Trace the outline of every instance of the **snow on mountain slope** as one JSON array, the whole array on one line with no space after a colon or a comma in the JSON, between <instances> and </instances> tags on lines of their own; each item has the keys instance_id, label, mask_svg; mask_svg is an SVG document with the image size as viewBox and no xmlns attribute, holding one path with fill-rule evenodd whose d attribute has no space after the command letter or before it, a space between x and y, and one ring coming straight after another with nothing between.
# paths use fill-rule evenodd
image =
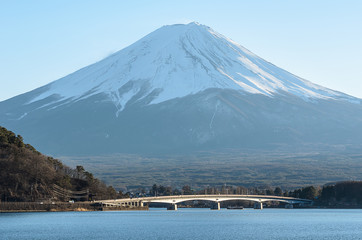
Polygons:
<instances>
[{"instance_id":1,"label":"snow on mountain slope","mask_svg":"<svg viewBox=\"0 0 362 240\"><path fill-rule=\"evenodd\" d=\"M72 154L147 153L158 154L205 150L222 151L229 149L308 149L308 146L323 146L333 149L337 144L347 148L351 146L361 149L362 135L362 106L359 99L319 86L295 76L267 62L231 40L202 25L192 24L165 26L153 32L126 48L98 62L42 87L7 100L0 103L0 125L17 132L43 152L50 154L68 155Z\"/></svg>"},{"instance_id":2,"label":"snow on mountain slope","mask_svg":"<svg viewBox=\"0 0 362 240\"><path fill-rule=\"evenodd\" d=\"M51 105L56 109L58 102L71 102L81 100L100 93L106 94L111 101L115 104L119 112L123 110L130 99L135 98L140 100L151 94L155 95L149 104L156 104L175 98L179 98L211 88L232 89L247 93L260 94L272 97L277 94L287 93L301 97L305 100L314 99L343 99L349 101L356 101L356 98L322 87L293 75L267 62L236 43L206 26L194 22L186 25L180 24L163 27L153 32L126 48L106 58L47 85L44 91L27 103L32 103L46 98L50 96L58 97L42 107Z\"/></svg>"}]
</instances>

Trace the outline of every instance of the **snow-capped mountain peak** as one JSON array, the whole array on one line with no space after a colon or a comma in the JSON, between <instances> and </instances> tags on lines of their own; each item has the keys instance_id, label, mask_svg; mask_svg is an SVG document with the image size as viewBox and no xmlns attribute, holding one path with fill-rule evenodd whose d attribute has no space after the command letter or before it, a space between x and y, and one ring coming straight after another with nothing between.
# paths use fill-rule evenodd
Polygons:
<instances>
[{"instance_id":1,"label":"snow-capped mountain peak","mask_svg":"<svg viewBox=\"0 0 362 240\"><path fill-rule=\"evenodd\" d=\"M55 109L60 103L78 101L97 94L103 94L116 105L118 112L122 111L130 100L141 100L148 96L152 96L151 104L157 104L171 99L184 97L191 94L195 94L210 88L230 89L255 94L261 94L272 97L276 94L286 93L298 96L306 100L311 99L344 99L350 101L355 99L344 94L322 87L300 78L267 62L236 43L206 26L194 22L185 25L179 24L162 27L129 46L98 62L77 71L47 85L42 92L27 103L32 103L53 96L53 101L43 106L50 106Z\"/></svg>"},{"instance_id":2,"label":"snow-capped mountain peak","mask_svg":"<svg viewBox=\"0 0 362 240\"><path fill-rule=\"evenodd\" d=\"M311 83L275 66L252 53L238 44L206 26L195 23L165 26L153 32L126 48L98 62L42 87L0 103L0 124L18 133L43 152L62 156L72 154L84 156L117 153L150 153L154 154L177 153L192 151L223 151L247 149L255 150L284 149L291 151L298 149L308 150L310 146L324 146L328 149L347 148L360 153L362 138L362 106L359 99Z\"/></svg>"}]
</instances>

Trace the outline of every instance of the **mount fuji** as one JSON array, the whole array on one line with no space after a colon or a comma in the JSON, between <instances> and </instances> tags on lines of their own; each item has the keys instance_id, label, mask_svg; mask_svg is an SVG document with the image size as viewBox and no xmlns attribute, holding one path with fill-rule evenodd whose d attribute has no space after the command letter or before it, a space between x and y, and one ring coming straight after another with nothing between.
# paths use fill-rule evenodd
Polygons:
<instances>
[{"instance_id":1,"label":"mount fuji","mask_svg":"<svg viewBox=\"0 0 362 240\"><path fill-rule=\"evenodd\" d=\"M358 146L362 143L362 110L361 99L317 85L294 75L264 60L238 44L206 26L195 23L165 26L160 28L127 47L102 60L37 89L4 101L0 103L0 125L20 134L42 152L55 155L79 155L125 153L163 153L208 150L239 149L258 149L301 148L311 146L343 147Z\"/></svg>"}]
</instances>

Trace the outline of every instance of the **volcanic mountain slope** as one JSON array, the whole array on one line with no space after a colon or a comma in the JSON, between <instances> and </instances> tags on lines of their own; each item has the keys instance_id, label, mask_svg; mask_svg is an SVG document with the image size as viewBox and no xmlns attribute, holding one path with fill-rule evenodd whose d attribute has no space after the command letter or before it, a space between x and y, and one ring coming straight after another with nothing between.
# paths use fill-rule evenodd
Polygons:
<instances>
[{"instance_id":1,"label":"volcanic mountain slope","mask_svg":"<svg viewBox=\"0 0 362 240\"><path fill-rule=\"evenodd\" d=\"M31 140L37 148L46 153L59 155L121 153L161 153L210 149L243 148L274 149L281 146L291 147L314 144L351 146L360 144L362 140L362 107L359 99L309 82L275 66L206 26L195 23L165 26L153 32L126 48L98 62L42 87L0 103L0 123L8 128L18 132L26 139Z\"/></svg>"}]
</instances>

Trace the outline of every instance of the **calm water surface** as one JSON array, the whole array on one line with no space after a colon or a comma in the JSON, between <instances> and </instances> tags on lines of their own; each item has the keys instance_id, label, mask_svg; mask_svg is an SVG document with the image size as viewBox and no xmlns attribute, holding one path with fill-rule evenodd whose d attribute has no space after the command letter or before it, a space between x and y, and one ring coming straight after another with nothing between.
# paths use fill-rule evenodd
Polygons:
<instances>
[{"instance_id":1,"label":"calm water surface","mask_svg":"<svg viewBox=\"0 0 362 240\"><path fill-rule=\"evenodd\" d=\"M238 210L228 210L212 211L208 209L181 209L177 211L169 211L158 209L152 209L148 211L97 212L56 212L34 213L0 213L0 239L74 239L78 240L87 239L216 239L324 239L332 240L345 239L362 239L362 210L291 209L272 209L256 210L252 209Z\"/></svg>"}]
</instances>

